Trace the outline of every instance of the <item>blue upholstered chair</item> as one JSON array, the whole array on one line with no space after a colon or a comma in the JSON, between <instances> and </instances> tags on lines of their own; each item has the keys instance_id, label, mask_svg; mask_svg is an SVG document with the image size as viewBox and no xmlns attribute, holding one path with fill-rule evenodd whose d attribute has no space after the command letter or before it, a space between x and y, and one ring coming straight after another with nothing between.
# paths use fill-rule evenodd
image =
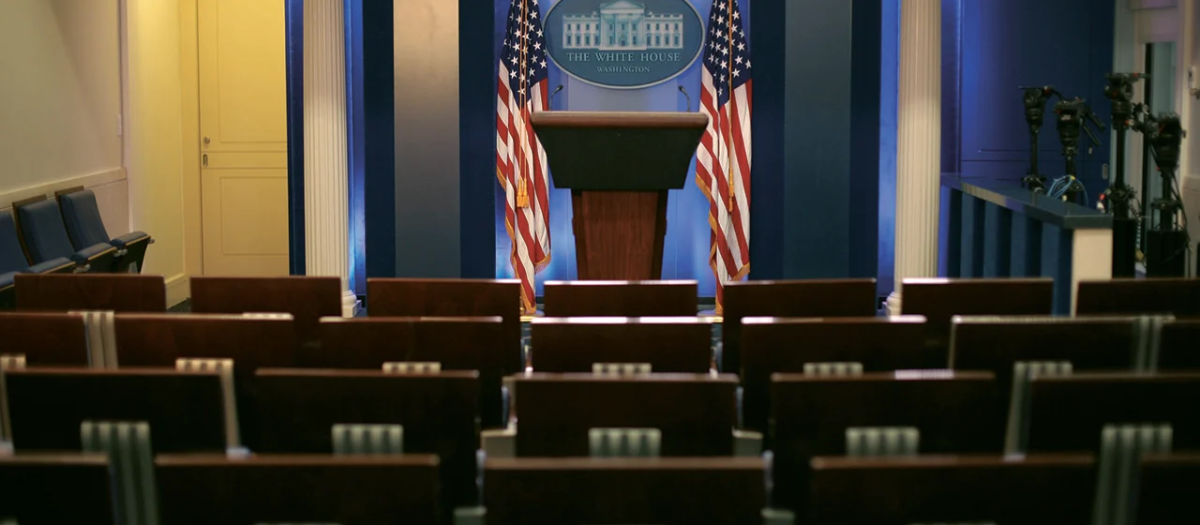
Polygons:
<instances>
[{"instance_id":1,"label":"blue upholstered chair","mask_svg":"<svg viewBox=\"0 0 1200 525\"><path fill-rule=\"evenodd\" d=\"M60 200L63 218L68 235L73 246L77 250L100 244L110 244L118 250L116 265L116 272L139 272L143 264L146 251L153 238L141 231L131 232L115 238L110 237L103 223L94 192L90 190L81 190L61 195Z\"/></svg>"},{"instance_id":2,"label":"blue upholstered chair","mask_svg":"<svg viewBox=\"0 0 1200 525\"><path fill-rule=\"evenodd\" d=\"M17 217L20 230L23 236L30 256L36 265L59 258L68 258L77 265L77 272L113 272L117 249L108 243L91 245L78 250L71 245L57 202L53 200L42 200L17 207Z\"/></svg>"},{"instance_id":3,"label":"blue upholstered chair","mask_svg":"<svg viewBox=\"0 0 1200 525\"><path fill-rule=\"evenodd\" d=\"M34 266L30 266L19 241L14 220L11 211L0 211L0 309L12 308L14 304L14 278L17 273L47 273L68 272L73 270L75 266L69 259L63 258L52 259Z\"/></svg>"}]
</instances>

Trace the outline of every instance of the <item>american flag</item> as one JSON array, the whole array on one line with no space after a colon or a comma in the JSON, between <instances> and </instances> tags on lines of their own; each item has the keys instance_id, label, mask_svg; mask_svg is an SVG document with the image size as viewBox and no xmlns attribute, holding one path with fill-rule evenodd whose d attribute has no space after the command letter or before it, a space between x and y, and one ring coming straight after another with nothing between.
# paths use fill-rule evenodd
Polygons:
<instances>
[{"instance_id":1,"label":"american flag","mask_svg":"<svg viewBox=\"0 0 1200 525\"><path fill-rule=\"evenodd\" d=\"M496 163L497 175L506 195L505 225L512 243L511 262L515 274L522 284L522 311L532 314L535 310L535 275L549 263L551 250L548 210L548 196L549 182L546 155L530 124L530 114L548 109L548 59L538 0L512 0L499 65L497 119Z\"/></svg>"},{"instance_id":2,"label":"american flag","mask_svg":"<svg viewBox=\"0 0 1200 525\"><path fill-rule=\"evenodd\" d=\"M710 206L709 222L712 229L710 260L716 279L717 311L723 310L723 288L726 283L743 279L749 271L749 215L751 160L751 123L752 93L750 47L737 0L713 0L706 36L700 111L707 115L710 121L697 152L697 183L709 198Z\"/></svg>"}]
</instances>

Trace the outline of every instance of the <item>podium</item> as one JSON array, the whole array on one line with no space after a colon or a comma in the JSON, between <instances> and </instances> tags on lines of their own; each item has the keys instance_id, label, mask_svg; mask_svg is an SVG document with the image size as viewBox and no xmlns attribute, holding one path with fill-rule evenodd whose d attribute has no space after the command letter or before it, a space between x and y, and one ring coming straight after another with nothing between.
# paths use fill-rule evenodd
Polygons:
<instances>
[{"instance_id":1,"label":"podium","mask_svg":"<svg viewBox=\"0 0 1200 525\"><path fill-rule=\"evenodd\" d=\"M545 151L555 186L571 190L578 276L579 280L653 280L661 278L669 190L683 188L688 178L688 168L708 123L708 117L700 113L667 112L595 112L550 111L533 113L530 121Z\"/></svg>"}]
</instances>

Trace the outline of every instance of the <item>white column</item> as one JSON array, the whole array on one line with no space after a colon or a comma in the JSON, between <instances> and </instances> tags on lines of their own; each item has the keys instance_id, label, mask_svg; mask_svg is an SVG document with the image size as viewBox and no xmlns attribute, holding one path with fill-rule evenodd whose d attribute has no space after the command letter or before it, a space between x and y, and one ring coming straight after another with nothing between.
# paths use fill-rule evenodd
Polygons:
<instances>
[{"instance_id":1,"label":"white column","mask_svg":"<svg viewBox=\"0 0 1200 525\"><path fill-rule=\"evenodd\" d=\"M902 280L906 278L936 277L938 262L938 228L940 197L941 82L941 0L902 0L900 57L899 72L895 233L895 290L888 299L888 312L893 315L901 313Z\"/></svg>"},{"instance_id":2,"label":"white column","mask_svg":"<svg viewBox=\"0 0 1200 525\"><path fill-rule=\"evenodd\" d=\"M341 278L343 316L354 316L358 308L357 297L349 290L349 188L346 78L343 0L305 0L303 4L303 56L305 239L306 275L336 276Z\"/></svg>"}]
</instances>

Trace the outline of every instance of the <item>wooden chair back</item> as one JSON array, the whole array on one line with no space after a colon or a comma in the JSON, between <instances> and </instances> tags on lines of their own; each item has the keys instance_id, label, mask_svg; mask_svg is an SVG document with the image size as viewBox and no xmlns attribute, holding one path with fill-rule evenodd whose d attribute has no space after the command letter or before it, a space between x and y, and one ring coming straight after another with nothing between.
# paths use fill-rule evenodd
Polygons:
<instances>
[{"instance_id":1,"label":"wooden chair back","mask_svg":"<svg viewBox=\"0 0 1200 525\"><path fill-rule=\"evenodd\" d=\"M1160 370L1200 370L1200 320L1178 320L1164 325L1161 333L1158 366Z\"/></svg>"},{"instance_id":2,"label":"wooden chair back","mask_svg":"<svg viewBox=\"0 0 1200 525\"><path fill-rule=\"evenodd\" d=\"M813 460L813 480L810 495L812 511L810 523L817 525L864 525L926 523L1007 523L1037 525L1090 524L1096 488L1096 462L1091 455L1047 455L1012 458L997 456L924 456L904 458L867 458L821 457Z\"/></svg>"},{"instance_id":3,"label":"wooden chair back","mask_svg":"<svg viewBox=\"0 0 1200 525\"><path fill-rule=\"evenodd\" d=\"M18 450L81 450L80 424L84 421L145 421L149 423L154 450L158 452L180 452L225 451L224 406L220 377L213 373L150 369L95 370L87 369L32 368L7 371L5 375L14 448Z\"/></svg>"},{"instance_id":4,"label":"wooden chair back","mask_svg":"<svg viewBox=\"0 0 1200 525\"><path fill-rule=\"evenodd\" d=\"M440 524L438 459L433 455L407 454L400 456L264 455L230 459L223 455L159 455L155 461L162 522L183 525L278 523L290 522L377 525L403 523Z\"/></svg>"},{"instance_id":5,"label":"wooden chair back","mask_svg":"<svg viewBox=\"0 0 1200 525\"><path fill-rule=\"evenodd\" d=\"M1200 449L1200 378L1200 373L1091 373L1068 376L1035 378L1031 383L1028 452L1058 452L1099 451L1103 426L1110 424L1168 424L1172 426L1173 448L1179 450Z\"/></svg>"},{"instance_id":6,"label":"wooden chair back","mask_svg":"<svg viewBox=\"0 0 1200 525\"><path fill-rule=\"evenodd\" d=\"M301 367L380 370L386 362L438 362L442 370L478 371L480 379L478 405L483 426L487 428L503 427L502 379L505 375L505 364L512 348L506 338L506 326L499 316L487 317L372 317L348 319L326 318L321 323L321 353L303 357L299 363Z\"/></svg>"},{"instance_id":7,"label":"wooden chair back","mask_svg":"<svg viewBox=\"0 0 1200 525\"><path fill-rule=\"evenodd\" d=\"M521 301L520 282L515 280L423 279L371 278L368 282L368 314L372 317L486 317L497 316L501 318L504 332L503 339L506 349L504 353L504 373L511 374L522 372L526 365L522 359L521 336Z\"/></svg>"},{"instance_id":8,"label":"wooden chair back","mask_svg":"<svg viewBox=\"0 0 1200 525\"><path fill-rule=\"evenodd\" d=\"M657 281L547 281L544 287L545 316L550 317L580 317L603 316L628 317L675 317L696 316L698 312L698 302L697 281L675 281L661 280Z\"/></svg>"},{"instance_id":9,"label":"wooden chair back","mask_svg":"<svg viewBox=\"0 0 1200 525\"><path fill-rule=\"evenodd\" d=\"M516 455L524 457L568 457L589 455L588 431L592 428L658 428L662 433L661 456L730 456L733 452L732 431L736 425L735 392L738 380L732 375L653 374L635 377L607 376L587 374L531 374L515 378L514 393L519 422L516 440Z\"/></svg>"},{"instance_id":10,"label":"wooden chair back","mask_svg":"<svg viewBox=\"0 0 1200 525\"><path fill-rule=\"evenodd\" d=\"M484 473L484 500L489 524L564 523L710 523L757 525L763 522L761 513L766 504L763 460L756 458L639 458L598 460L589 458L498 458L488 460Z\"/></svg>"},{"instance_id":11,"label":"wooden chair back","mask_svg":"<svg viewBox=\"0 0 1200 525\"><path fill-rule=\"evenodd\" d=\"M1116 279L1108 281L1083 281L1078 284L1076 315L1115 314L1135 315L1142 314L1173 314L1178 317L1200 317L1200 279L1192 278L1153 278L1149 279Z\"/></svg>"},{"instance_id":12,"label":"wooden chair back","mask_svg":"<svg viewBox=\"0 0 1200 525\"><path fill-rule=\"evenodd\" d=\"M1137 525L1174 525L1180 522L1182 516L1194 516L1196 512L1196 503L1200 486L1200 454L1193 452L1149 455L1142 457L1139 476L1140 484L1137 499Z\"/></svg>"},{"instance_id":13,"label":"wooden chair back","mask_svg":"<svg viewBox=\"0 0 1200 525\"><path fill-rule=\"evenodd\" d=\"M115 524L115 518L113 510L108 458L101 454L81 454L23 453L19 455L0 455L0 516L22 523L44 523Z\"/></svg>"},{"instance_id":14,"label":"wooden chair back","mask_svg":"<svg viewBox=\"0 0 1200 525\"><path fill-rule=\"evenodd\" d=\"M87 367L89 363L87 338L83 318L80 314L56 313L0 313L0 336L5 342L2 354L25 354L27 366L46 366Z\"/></svg>"},{"instance_id":15,"label":"wooden chair back","mask_svg":"<svg viewBox=\"0 0 1200 525\"><path fill-rule=\"evenodd\" d=\"M793 318L752 317L744 318L741 323L742 367L739 372L743 386L743 409L744 427L766 432L771 400L770 392L771 376L777 373L802 373L808 363L849 362L861 363L865 372L881 372L905 369L932 369L946 367L946 354L940 350L923 346L925 322L921 316L898 316L894 317Z\"/></svg>"},{"instance_id":16,"label":"wooden chair back","mask_svg":"<svg viewBox=\"0 0 1200 525\"><path fill-rule=\"evenodd\" d=\"M594 363L649 363L654 373L707 373L712 367L712 323L695 316L674 318L663 317L637 318L539 318L531 322L531 339L535 350L532 357L533 370L540 372L561 373L583 373L592 371Z\"/></svg>"},{"instance_id":17,"label":"wooden chair back","mask_svg":"<svg viewBox=\"0 0 1200 525\"><path fill-rule=\"evenodd\" d=\"M345 370L261 369L256 372L257 399L257 418L261 429L259 453L328 454L333 452L331 429L334 424L391 424L403 426L403 449L405 453L435 454L439 457L447 500L455 506L472 506L477 498L475 481L476 463L475 451L479 449L478 373L459 371L409 375L387 374L382 371Z\"/></svg>"},{"instance_id":18,"label":"wooden chair back","mask_svg":"<svg viewBox=\"0 0 1200 525\"><path fill-rule=\"evenodd\" d=\"M295 343L309 349L317 344L320 318L325 317L340 317L342 313L342 293L341 282L338 277L311 276L257 277L235 277L195 276L191 279L192 313L221 314L266 313L288 313L294 317Z\"/></svg>"},{"instance_id":19,"label":"wooden chair back","mask_svg":"<svg viewBox=\"0 0 1200 525\"><path fill-rule=\"evenodd\" d=\"M815 456L846 454L846 430L851 427L915 427L919 432L919 453L926 454L968 453L999 453L1003 448L1005 413L993 398L994 377L987 372L902 371L870 373L855 377L841 377L776 374L772 379L772 395L771 432L768 445L775 452L775 498L786 507L801 510L808 479L808 462Z\"/></svg>"},{"instance_id":20,"label":"wooden chair back","mask_svg":"<svg viewBox=\"0 0 1200 525\"><path fill-rule=\"evenodd\" d=\"M904 279L902 287L902 312L907 315L923 315L927 321L927 344L940 348L948 348L952 317L958 315L1049 315L1053 313L1054 283L1052 278L1013 278L1009 279Z\"/></svg>"},{"instance_id":21,"label":"wooden chair back","mask_svg":"<svg viewBox=\"0 0 1200 525\"><path fill-rule=\"evenodd\" d=\"M724 306L722 322L722 357L721 370L728 373L738 373L741 368L741 330L743 318L760 316L798 318L875 317L877 310L877 292L875 279L748 281L728 284L724 290Z\"/></svg>"},{"instance_id":22,"label":"wooden chair back","mask_svg":"<svg viewBox=\"0 0 1200 525\"><path fill-rule=\"evenodd\" d=\"M91 273L87 274L18 274L15 278L17 310L54 312L104 310L122 312L161 313L167 311L165 279L161 276L136 274L114 274Z\"/></svg>"}]
</instances>

